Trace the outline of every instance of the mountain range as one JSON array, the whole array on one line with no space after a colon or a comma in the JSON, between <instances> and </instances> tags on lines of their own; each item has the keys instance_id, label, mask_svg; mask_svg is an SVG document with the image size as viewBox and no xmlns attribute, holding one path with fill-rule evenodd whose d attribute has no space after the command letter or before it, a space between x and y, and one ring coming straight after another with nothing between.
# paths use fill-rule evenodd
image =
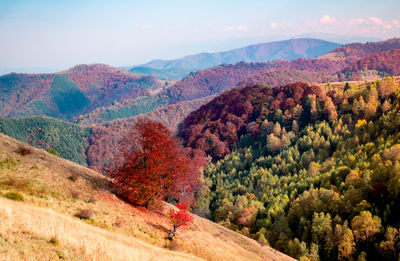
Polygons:
<instances>
[{"instance_id":1,"label":"mountain range","mask_svg":"<svg viewBox=\"0 0 400 261\"><path fill-rule=\"evenodd\" d=\"M234 65L222 65L196 72L180 81L163 81L151 76L138 76L107 65L81 65L56 74L11 74L0 77L0 90L5 94L0 102L0 113L6 118L34 116L46 116L46 118L0 119L0 131L20 140L48 150L53 148L63 157L88 166L100 172L106 167L110 167L120 155L119 142L133 126L138 117L144 116L163 123L176 133L180 124L192 111L196 110L223 92L234 88L258 85L280 86L300 81L313 83L334 82L339 80L368 79L397 74L399 53L395 48L400 48L400 39L392 39L384 42L347 45L344 53L342 46L325 55L314 59L305 59L301 58L289 61L281 60L264 63L238 63ZM30 110L35 101L41 101L42 106L40 111ZM71 121L81 126L64 123L48 117ZM70 110L59 111L64 106ZM333 60L328 57L343 57ZM66 101L56 97L67 97ZM77 102L79 106L70 107Z\"/></svg>"},{"instance_id":2,"label":"mountain range","mask_svg":"<svg viewBox=\"0 0 400 261\"><path fill-rule=\"evenodd\" d=\"M391 55L387 54L378 67L374 62L382 53L400 48L400 39L390 39L386 41L348 44L337 48L314 59L306 58L301 58L290 60L276 60L263 63L246 63L242 62L232 65L220 65L192 73L180 81L172 80L160 80L153 76L138 75L113 67L99 64L89 65L79 65L65 71L49 74L8 74L0 77L0 116L7 118L37 116L43 115L59 119L88 124L130 117L169 105L213 95L232 88L252 77L270 72L260 78L268 77L271 84L284 83L289 83L281 72L285 71L292 76L296 74L307 74L307 78L294 76L292 80L320 81L351 78L349 70L365 70L366 63L370 65L372 70L378 71L383 69L380 76L396 73L396 52L392 51ZM262 46L269 46L269 50L275 50L275 54L291 53L294 49L298 53L311 53L312 48L323 45L329 42L312 39L297 39L260 45L256 45L236 50L237 53L243 53L247 50L253 50L253 57L257 57L256 53L269 53ZM362 61L363 69L353 64L363 59L369 59L368 63ZM358 74L352 71L351 75ZM384 67L385 61L388 66ZM298 71L292 73L288 71Z\"/></svg>"},{"instance_id":3,"label":"mountain range","mask_svg":"<svg viewBox=\"0 0 400 261\"><path fill-rule=\"evenodd\" d=\"M290 60L300 58L314 58L323 55L340 46L340 44L312 38L301 38L295 39L257 44L222 52L210 53L201 53L183 57L178 59L170 60L154 60L148 63L141 65L124 68L130 72L147 74L165 78L169 77L177 79L182 78L190 72L225 64L235 64L239 62L256 63L265 62L279 59L282 60Z\"/></svg>"}]
</instances>

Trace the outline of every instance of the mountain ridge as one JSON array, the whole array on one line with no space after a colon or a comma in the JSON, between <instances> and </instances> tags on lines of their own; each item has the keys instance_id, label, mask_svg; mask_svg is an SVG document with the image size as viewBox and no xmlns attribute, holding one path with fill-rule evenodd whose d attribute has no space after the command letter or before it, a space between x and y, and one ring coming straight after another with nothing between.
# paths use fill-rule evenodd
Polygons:
<instances>
[{"instance_id":1,"label":"mountain ridge","mask_svg":"<svg viewBox=\"0 0 400 261\"><path fill-rule=\"evenodd\" d=\"M224 64L235 64L239 62L266 62L279 59L290 60L300 58L315 58L327 53L340 46L340 44L313 38L296 38L298 39L293 39L248 45L247 46L226 51L216 52L212 53L206 52L190 55L175 59L167 60L157 59L141 65L126 67L125 70L140 72L138 68L142 68L141 71L149 70L151 74L151 69L156 70L171 70L175 69L188 70L196 71L196 70L208 68Z\"/></svg>"}]
</instances>

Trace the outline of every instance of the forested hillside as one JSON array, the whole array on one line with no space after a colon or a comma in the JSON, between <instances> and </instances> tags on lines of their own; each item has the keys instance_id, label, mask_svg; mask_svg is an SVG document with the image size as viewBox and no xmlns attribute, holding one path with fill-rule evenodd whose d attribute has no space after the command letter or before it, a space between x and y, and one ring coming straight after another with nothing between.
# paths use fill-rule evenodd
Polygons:
<instances>
[{"instance_id":1,"label":"forested hillside","mask_svg":"<svg viewBox=\"0 0 400 261\"><path fill-rule=\"evenodd\" d=\"M389 51L371 55L364 58L354 63L347 67L339 73L338 72L338 77L342 80L362 80L369 79L380 78L388 76L395 76L400 75L400 49L395 49Z\"/></svg>"},{"instance_id":2,"label":"forested hillside","mask_svg":"<svg viewBox=\"0 0 400 261\"><path fill-rule=\"evenodd\" d=\"M171 105L153 111L144 115L112 121L101 124L85 124L85 120L80 123L89 126L85 127L54 119L41 117L36 117L16 119L8 119L0 118L0 132L26 143L47 150L53 149L61 157L91 168L101 173L103 173L105 167L112 167L121 155L121 143L124 138L132 128L139 118L145 117L151 120L162 123L175 134L178 126L190 112L197 109L203 104L211 100L212 96L200 99L194 100Z\"/></svg>"},{"instance_id":3,"label":"forested hillside","mask_svg":"<svg viewBox=\"0 0 400 261\"><path fill-rule=\"evenodd\" d=\"M144 96L149 96L151 91L162 88L164 83L151 76L139 76L108 66L99 64L97 65L78 65L66 71L52 74L9 74L0 77L0 92L1 96L0 105L0 116L5 117L24 117L44 115L65 120L70 120L79 115L87 113L99 107L110 106L115 103L121 103L128 99Z\"/></svg>"},{"instance_id":4,"label":"forested hillside","mask_svg":"<svg viewBox=\"0 0 400 261\"><path fill-rule=\"evenodd\" d=\"M168 84L172 81L166 81L167 86L163 87L160 92L150 96L140 96L127 99L120 103L116 102L110 106L100 107L87 114L76 117L75 122L96 123L118 119L131 117L139 114L146 113L171 104L176 104L183 101L188 101L214 95L236 87L236 85L251 77L268 72L272 72L267 75L269 83L291 83L297 80L308 80L317 81L331 79L329 75L341 70L347 66L345 62L338 62L327 59L304 59L300 58L292 61L279 60L266 63L238 63L234 65L223 65L212 68L201 70L191 74L182 80L172 84ZM291 71L287 76L282 71ZM317 72L322 73L318 76Z\"/></svg>"},{"instance_id":5,"label":"forested hillside","mask_svg":"<svg viewBox=\"0 0 400 261\"><path fill-rule=\"evenodd\" d=\"M400 199L399 157L400 100L399 79L389 78L368 83L312 86L308 84L298 83L272 89L260 86L237 89L225 93L190 115L185 121L181 134L187 145L205 150L212 158L213 162L204 171L205 185L198 194L198 204L195 212L259 240L296 258L304 260L347 260L351 259L372 260L396 260L400 252L399 229L400 224L398 203Z\"/></svg>"},{"instance_id":6,"label":"forested hillside","mask_svg":"<svg viewBox=\"0 0 400 261\"><path fill-rule=\"evenodd\" d=\"M238 83L236 86L240 88L243 87L258 85L267 85L275 87L286 85L292 83L298 82L317 83L336 82L338 79L336 75L332 75L328 73L322 73L309 71L291 70L280 70L276 71L270 71L255 75L246 79L243 81Z\"/></svg>"},{"instance_id":7,"label":"forested hillside","mask_svg":"<svg viewBox=\"0 0 400 261\"><path fill-rule=\"evenodd\" d=\"M90 128L82 128L77 125L53 119L40 117L31 117L33 118L9 119L0 118L0 132L12 137L18 140L43 149L52 151L61 157L85 166L87 165L86 152L88 145L88 141L91 132Z\"/></svg>"},{"instance_id":8,"label":"forested hillside","mask_svg":"<svg viewBox=\"0 0 400 261\"><path fill-rule=\"evenodd\" d=\"M128 71L135 74L140 74L153 76L159 79L164 80L173 79L180 80L188 75L193 71L197 71L194 69L174 68L163 69L159 69L143 66L138 66L130 69Z\"/></svg>"},{"instance_id":9,"label":"forested hillside","mask_svg":"<svg viewBox=\"0 0 400 261\"><path fill-rule=\"evenodd\" d=\"M189 76L160 93L159 95L161 99L167 99L171 103L202 97L228 90L232 88L241 81L258 74L270 71L297 70L312 72L333 73L346 67L344 62L337 62L326 59L304 59L300 58L292 61L279 60L266 63L239 63L235 65L223 65L213 68L205 70L201 70L192 75ZM281 76L277 75L275 76L282 78Z\"/></svg>"},{"instance_id":10,"label":"forested hillside","mask_svg":"<svg viewBox=\"0 0 400 261\"><path fill-rule=\"evenodd\" d=\"M339 60L343 60L350 64L357 61L370 55L379 53L384 52L395 49L400 49L400 38L395 38L382 41L377 42L357 43L353 43L341 46L335 49L327 54L320 57L320 58L325 59Z\"/></svg>"}]
</instances>

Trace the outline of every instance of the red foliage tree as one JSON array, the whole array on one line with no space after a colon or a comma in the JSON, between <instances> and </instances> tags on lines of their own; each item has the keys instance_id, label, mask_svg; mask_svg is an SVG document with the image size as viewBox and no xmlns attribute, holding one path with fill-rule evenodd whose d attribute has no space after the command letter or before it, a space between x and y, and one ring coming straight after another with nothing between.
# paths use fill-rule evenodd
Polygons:
<instances>
[{"instance_id":1,"label":"red foliage tree","mask_svg":"<svg viewBox=\"0 0 400 261\"><path fill-rule=\"evenodd\" d=\"M185 148L186 152L190 157L190 162L189 171L187 175L181 177L177 180L175 180L173 190L173 197L181 201L186 202L195 203L195 193L200 190L203 184L200 180L200 169L207 165L206 158L204 151L197 149Z\"/></svg>"},{"instance_id":2,"label":"red foliage tree","mask_svg":"<svg viewBox=\"0 0 400 261\"><path fill-rule=\"evenodd\" d=\"M133 131L126 137L124 146L125 162L114 170L110 172L110 176L115 180L115 185L120 196L135 204L150 207L167 197L173 197L178 194L176 184L185 181L191 186L190 181L198 179L188 176L195 175L199 175L198 169L195 171L191 165L191 159L187 152L172 138L170 133L166 127L160 123L156 123L145 119L140 119L136 124ZM135 148L132 152L132 143Z\"/></svg>"},{"instance_id":3,"label":"red foliage tree","mask_svg":"<svg viewBox=\"0 0 400 261\"><path fill-rule=\"evenodd\" d=\"M189 204L185 203L178 202L176 206L178 209L178 211L174 210L176 209L171 208L168 214L169 220L173 226L173 229L169 236L170 240L174 237L176 232L179 227L186 227L190 225L193 221L193 215L192 215L188 212Z\"/></svg>"}]
</instances>

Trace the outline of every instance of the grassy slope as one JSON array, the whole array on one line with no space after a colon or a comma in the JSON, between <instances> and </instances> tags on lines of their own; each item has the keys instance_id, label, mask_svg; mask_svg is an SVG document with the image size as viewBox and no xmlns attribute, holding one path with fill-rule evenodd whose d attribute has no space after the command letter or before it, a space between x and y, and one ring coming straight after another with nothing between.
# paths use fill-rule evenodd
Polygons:
<instances>
[{"instance_id":1,"label":"grassy slope","mask_svg":"<svg viewBox=\"0 0 400 261\"><path fill-rule=\"evenodd\" d=\"M196 260L196 256L208 260L290 260L290 258L270 248L197 216L189 229L178 232L176 241L171 242L166 239L170 226L166 217L170 205L165 204L158 213L150 213L143 209L134 207L120 200L108 191L108 179L95 172L19 142L0 133L0 192L4 197L8 191L17 191L23 195L24 199L22 203L0 198L0 258L18 260L63 258L69 260L97 260L102 259L125 260L129 259L144 260ZM90 208L94 214L90 220L80 220L74 216L78 211ZM23 156L15 152L23 146L31 151L28 155ZM73 181L70 176L74 176L77 180Z\"/></svg>"},{"instance_id":2,"label":"grassy slope","mask_svg":"<svg viewBox=\"0 0 400 261\"><path fill-rule=\"evenodd\" d=\"M30 258L41 260L69 259L118 260L147 260L151 259L158 260L203 260L187 254L173 252L156 247L131 238L126 236L111 233L103 229L99 228L77 221L73 218L60 214L48 209L32 206L28 206L22 203L0 198L0 215L3 221L0 227L1 234L0 239L0 256L9 260L16 260ZM35 251L35 249L40 249L40 251Z\"/></svg>"}]
</instances>

